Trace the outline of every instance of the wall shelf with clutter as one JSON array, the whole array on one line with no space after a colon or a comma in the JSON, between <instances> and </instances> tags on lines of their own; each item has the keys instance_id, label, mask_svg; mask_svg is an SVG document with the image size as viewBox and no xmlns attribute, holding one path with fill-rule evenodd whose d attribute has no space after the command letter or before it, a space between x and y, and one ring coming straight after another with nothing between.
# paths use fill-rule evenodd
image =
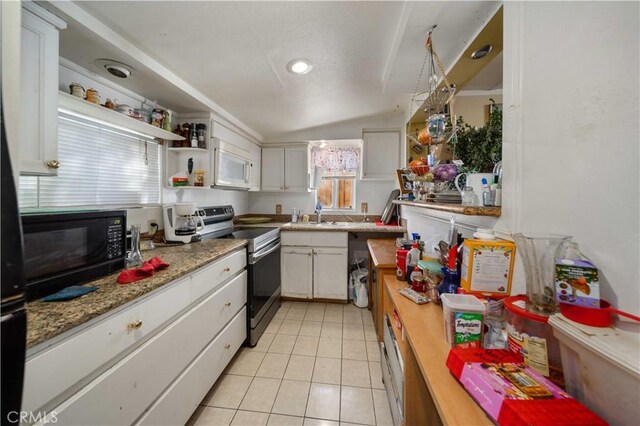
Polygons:
<instances>
[{"instance_id":1,"label":"wall shelf with clutter","mask_svg":"<svg viewBox=\"0 0 640 426\"><path fill-rule=\"evenodd\" d=\"M184 138L180 141L173 141L165 147L165 187L171 189L209 189L213 183L212 167L213 163L212 152L210 148L209 134L210 130L206 124L177 120L178 124L174 125L174 133L179 134Z\"/></svg>"},{"instance_id":2,"label":"wall shelf with clutter","mask_svg":"<svg viewBox=\"0 0 640 426\"><path fill-rule=\"evenodd\" d=\"M59 110L70 114L79 116L111 127L120 128L127 131L139 134L152 139L158 139L174 141L182 141L184 138L180 135L175 134L164 130L163 129L102 106L96 103L90 102L79 97L59 91Z\"/></svg>"}]
</instances>

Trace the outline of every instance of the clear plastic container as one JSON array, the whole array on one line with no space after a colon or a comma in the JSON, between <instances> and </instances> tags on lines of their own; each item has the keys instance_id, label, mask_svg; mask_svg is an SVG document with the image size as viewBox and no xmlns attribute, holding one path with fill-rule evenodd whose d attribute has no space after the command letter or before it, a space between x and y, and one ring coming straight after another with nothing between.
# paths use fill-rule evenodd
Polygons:
<instances>
[{"instance_id":1,"label":"clear plastic container","mask_svg":"<svg viewBox=\"0 0 640 426\"><path fill-rule=\"evenodd\" d=\"M472 295L452 294L442 294L441 299L444 315L444 328L445 338L451 347L478 348L482 348L483 324L485 309L485 304Z\"/></svg>"}]
</instances>

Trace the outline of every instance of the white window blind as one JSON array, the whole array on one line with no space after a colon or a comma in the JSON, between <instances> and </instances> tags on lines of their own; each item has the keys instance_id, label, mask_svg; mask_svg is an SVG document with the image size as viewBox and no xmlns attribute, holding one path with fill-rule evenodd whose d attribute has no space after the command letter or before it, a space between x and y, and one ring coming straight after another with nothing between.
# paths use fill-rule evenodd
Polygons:
<instances>
[{"instance_id":1,"label":"white window blind","mask_svg":"<svg viewBox=\"0 0 640 426\"><path fill-rule=\"evenodd\" d=\"M66 116L61 114L59 118L58 135L58 159L61 164L56 177L36 177L24 176L20 178L19 202L21 208L30 208L114 206L119 207L161 204L161 184L160 147L157 143L145 140L139 136L127 134L121 131L115 131L75 117Z\"/></svg>"}]
</instances>

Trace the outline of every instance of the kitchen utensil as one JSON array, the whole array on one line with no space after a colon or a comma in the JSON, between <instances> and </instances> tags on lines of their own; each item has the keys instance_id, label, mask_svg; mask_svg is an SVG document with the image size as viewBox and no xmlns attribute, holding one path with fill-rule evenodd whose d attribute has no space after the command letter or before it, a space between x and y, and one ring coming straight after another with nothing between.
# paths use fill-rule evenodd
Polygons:
<instances>
[{"instance_id":1,"label":"kitchen utensil","mask_svg":"<svg viewBox=\"0 0 640 426\"><path fill-rule=\"evenodd\" d=\"M193 158L189 158L187 164L187 168L189 176L190 175L192 174L194 165Z\"/></svg>"},{"instance_id":2,"label":"kitchen utensil","mask_svg":"<svg viewBox=\"0 0 640 426\"><path fill-rule=\"evenodd\" d=\"M559 251L563 244L571 240L570 236L554 234L518 233L513 236L519 255L522 260L525 270L525 280L528 299L527 308L534 313L547 316L556 312L558 308L554 298L555 286L555 260L558 256Z\"/></svg>"},{"instance_id":3,"label":"kitchen utensil","mask_svg":"<svg viewBox=\"0 0 640 426\"><path fill-rule=\"evenodd\" d=\"M573 321L586 325L597 327L610 327L613 323L613 314L617 314L633 320L640 322L640 317L621 311L611 307L610 303L604 300L600 299L600 304L601 308L591 308L570 304L560 303L560 312L566 317Z\"/></svg>"},{"instance_id":4,"label":"kitchen utensil","mask_svg":"<svg viewBox=\"0 0 640 426\"><path fill-rule=\"evenodd\" d=\"M249 217L245 218L240 218L237 220L241 223L246 224L257 224L268 223L272 221L272 219L268 217Z\"/></svg>"}]
</instances>

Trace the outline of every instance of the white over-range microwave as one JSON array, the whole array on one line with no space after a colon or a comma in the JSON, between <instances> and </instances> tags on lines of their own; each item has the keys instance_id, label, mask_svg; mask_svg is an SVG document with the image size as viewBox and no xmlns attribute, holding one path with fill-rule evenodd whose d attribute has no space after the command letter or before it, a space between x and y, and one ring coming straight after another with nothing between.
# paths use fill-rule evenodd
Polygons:
<instances>
[{"instance_id":1,"label":"white over-range microwave","mask_svg":"<svg viewBox=\"0 0 640 426\"><path fill-rule=\"evenodd\" d=\"M214 187L233 189L248 190L250 186L251 176L251 161L244 155L241 150L230 144L220 140L215 148L214 177Z\"/></svg>"}]
</instances>

